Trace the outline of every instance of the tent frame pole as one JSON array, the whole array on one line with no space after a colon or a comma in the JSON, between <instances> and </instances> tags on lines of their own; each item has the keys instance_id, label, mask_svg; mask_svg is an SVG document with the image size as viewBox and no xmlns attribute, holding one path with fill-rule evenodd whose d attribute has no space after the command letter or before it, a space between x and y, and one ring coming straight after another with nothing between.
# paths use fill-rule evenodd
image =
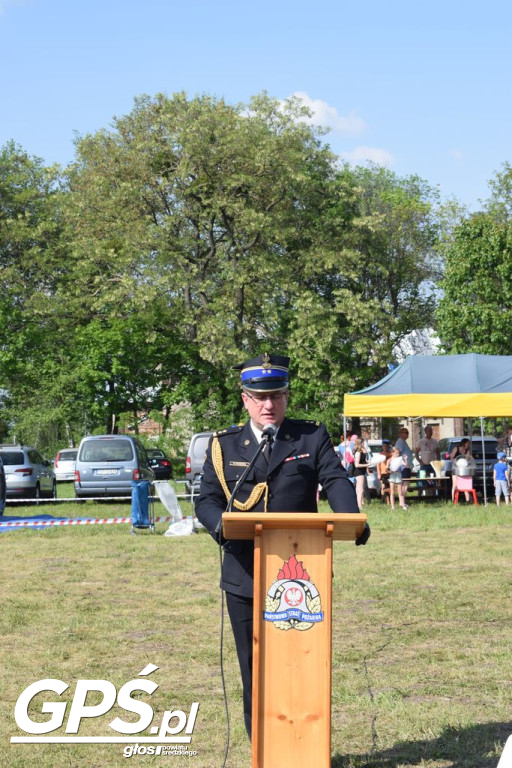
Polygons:
<instances>
[{"instance_id":1,"label":"tent frame pole","mask_svg":"<svg viewBox=\"0 0 512 768\"><path fill-rule=\"evenodd\" d=\"M484 430L484 417L480 416L481 439L482 445L483 472L483 482L484 502L484 506L487 506L487 499L486 476L486 455L485 451Z\"/></svg>"}]
</instances>

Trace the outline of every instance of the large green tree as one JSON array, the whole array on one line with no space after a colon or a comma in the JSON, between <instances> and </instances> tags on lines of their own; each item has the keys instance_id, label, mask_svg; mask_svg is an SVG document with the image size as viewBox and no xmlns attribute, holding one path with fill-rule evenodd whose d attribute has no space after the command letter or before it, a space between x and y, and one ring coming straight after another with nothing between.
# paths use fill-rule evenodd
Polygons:
<instances>
[{"instance_id":1,"label":"large green tree","mask_svg":"<svg viewBox=\"0 0 512 768\"><path fill-rule=\"evenodd\" d=\"M328 198L317 213L310 253L302 273L303 287L296 299L297 312L292 323L292 343L297 353L303 376L299 383L304 409L323 406L325 418L330 424L338 423L342 393L366 386L387 372L389 363L394 362L394 347L412 330L432 326L435 307L435 278L440 272L440 261L435 249L439 237L436 193L418 177L400 178L390 171L375 167L351 169L345 165L331 182Z\"/></svg>"},{"instance_id":2,"label":"large green tree","mask_svg":"<svg viewBox=\"0 0 512 768\"><path fill-rule=\"evenodd\" d=\"M53 440L64 439L73 416L73 407L68 378L72 375L66 350L65 334L55 323L48 305L66 263L61 235L63 228L59 203L61 192L58 168L45 168L42 160L30 156L12 141L0 149L0 324L2 328L2 341L0 345L0 387L5 390L3 419L10 427L11 436L36 442L44 448Z\"/></svg>"},{"instance_id":3,"label":"large green tree","mask_svg":"<svg viewBox=\"0 0 512 768\"><path fill-rule=\"evenodd\" d=\"M28 425L39 402L44 431L80 437L82 430L115 430L121 413L132 416L143 408L166 409L184 400L191 403L199 429L233 422L242 415L232 364L267 350L291 354L293 379L293 413L326 420L331 429L338 431L343 393L378 379L393 360L393 346L411 330L430 325L435 299L432 280L438 270L434 247L437 235L436 200L431 188L415 177L404 179L377 167L353 169L339 164L296 100L280 103L261 93L248 104L234 106L206 95L190 99L180 93L173 96L139 97L129 114L115 119L111 128L76 140L76 159L63 178L11 146L3 158L4 184L11 207L3 219L4 317L12 320L2 357L3 379L12 399L12 414L18 424Z\"/></svg>"},{"instance_id":4,"label":"large green tree","mask_svg":"<svg viewBox=\"0 0 512 768\"><path fill-rule=\"evenodd\" d=\"M452 353L474 352L483 354L512 355L512 341L510 333L512 322L512 221L502 216L496 217L492 212L482 212L471 216L455 229L452 242L446 250L446 265L444 278L440 285L443 291L437 314L437 327L445 349Z\"/></svg>"},{"instance_id":5,"label":"large green tree","mask_svg":"<svg viewBox=\"0 0 512 768\"><path fill-rule=\"evenodd\" d=\"M238 399L232 395L234 376L226 378L226 369L244 356L285 341L279 334L284 295L296 294L296 257L287 246L307 225L307 206L331 174L332 156L320 143L313 129L300 121L301 109L294 101L284 107L262 93L245 109L205 96L189 100L181 93L172 97L138 98L132 113L114 121L114 130L85 137L77 142L77 160L70 172L69 220L73 236L73 270L64 289L68 305L86 323L97 319L104 327L121 319L128 323L133 315L147 317L148 334L156 332L171 342L152 360L166 390L163 398L187 396L196 406L199 420L234 419L239 413ZM108 355L104 357L105 391L110 377Z\"/></svg>"}]
</instances>

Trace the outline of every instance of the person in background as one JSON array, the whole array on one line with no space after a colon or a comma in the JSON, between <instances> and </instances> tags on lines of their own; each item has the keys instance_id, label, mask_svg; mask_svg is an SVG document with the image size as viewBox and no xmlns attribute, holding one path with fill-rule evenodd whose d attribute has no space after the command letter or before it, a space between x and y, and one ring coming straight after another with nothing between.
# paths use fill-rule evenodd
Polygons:
<instances>
[{"instance_id":1,"label":"person in background","mask_svg":"<svg viewBox=\"0 0 512 768\"><path fill-rule=\"evenodd\" d=\"M503 494L507 506L510 502L510 475L508 467L507 458L505 452L498 452L497 456L498 460L493 469L493 479L495 488L496 504L500 505L501 494Z\"/></svg>"},{"instance_id":2,"label":"person in background","mask_svg":"<svg viewBox=\"0 0 512 768\"><path fill-rule=\"evenodd\" d=\"M390 475L389 464L392 454L391 446L390 446L389 441L383 441L382 449L381 452L385 457L384 461L379 463L377 466L378 477L380 482L381 492L381 498L384 503L390 498L390 485L389 481Z\"/></svg>"},{"instance_id":3,"label":"person in background","mask_svg":"<svg viewBox=\"0 0 512 768\"><path fill-rule=\"evenodd\" d=\"M505 453L507 457L512 457L512 427L508 426L506 434L500 439L498 444L501 451Z\"/></svg>"},{"instance_id":4,"label":"person in background","mask_svg":"<svg viewBox=\"0 0 512 768\"><path fill-rule=\"evenodd\" d=\"M369 442L371 435L369 431L367 430L362 430L362 440L364 447L365 452L367 455L369 461L371 459L372 451Z\"/></svg>"},{"instance_id":5,"label":"person in background","mask_svg":"<svg viewBox=\"0 0 512 768\"><path fill-rule=\"evenodd\" d=\"M392 450L392 454L389 462L390 476L389 474L390 488L390 500L391 508L395 509L395 487L398 492L398 498L400 507L407 511L408 507L405 502L405 497L403 493L402 474L402 469L407 466L407 455L402 455L399 448L395 446Z\"/></svg>"},{"instance_id":6,"label":"person in background","mask_svg":"<svg viewBox=\"0 0 512 768\"><path fill-rule=\"evenodd\" d=\"M473 464L474 460L470 451L470 441L468 438L464 438L454 447L450 453L450 458L452 462L452 503L454 500L455 494L457 487L457 482L458 478L454 471L456 460L463 457L463 458L467 459L469 464ZM469 492L465 491L465 498L468 503L469 501Z\"/></svg>"},{"instance_id":7,"label":"person in background","mask_svg":"<svg viewBox=\"0 0 512 768\"><path fill-rule=\"evenodd\" d=\"M353 433L348 439L348 444L345 451L345 465L354 461L355 449L355 445L357 440L359 439L357 434Z\"/></svg>"},{"instance_id":8,"label":"person in background","mask_svg":"<svg viewBox=\"0 0 512 768\"><path fill-rule=\"evenodd\" d=\"M440 449L436 440L432 438L433 430L431 426L427 426L425 429L425 437L420 440L416 448L415 453L417 459L420 464L420 471L426 471L427 475L431 475L435 474L434 468L431 464L432 461L440 459Z\"/></svg>"},{"instance_id":9,"label":"person in background","mask_svg":"<svg viewBox=\"0 0 512 768\"><path fill-rule=\"evenodd\" d=\"M356 440L357 440L357 435L353 435L345 441L345 449L342 464L347 471L348 477L351 483L355 486L354 463L354 453L353 453Z\"/></svg>"},{"instance_id":10,"label":"person in background","mask_svg":"<svg viewBox=\"0 0 512 768\"><path fill-rule=\"evenodd\" d=\"M399 449L400 453L403 457L407 456L407 460L401 470L402 476L402 493L404 500L407 492L411 475L413 464L413 453L407 442L410 433L406 427L400 427L399 434L394 446Z\"/></svg>"},{"instance_id":11,"label":"person in background","mask_svg":"<svg viewBox=\"0 0 512 768\"><path fill-rule=\"evenodd\" d=\"M364 491L364 495L365 501L371 502L371 496L369 486L369 481L368 476L373 473L374 469L372 465L372 450L369 441L371 438L371 432L367 429L363 429L361 438L363 443L364 449L366 456L366 460L368 465L365 478Z\"/></svg>"},{"instance_id":12,"label":"person in background","mask_svg":"<svg viewBox=\"0 0 512 768\"><path fill-rule=\"evenodd\" d=\"M354 447L354 475L356 483L356 493L359 510L363 507L365 495L366 475L368 466L370 466L362 438L357 438Z\"/></svg>"}]
</instances>

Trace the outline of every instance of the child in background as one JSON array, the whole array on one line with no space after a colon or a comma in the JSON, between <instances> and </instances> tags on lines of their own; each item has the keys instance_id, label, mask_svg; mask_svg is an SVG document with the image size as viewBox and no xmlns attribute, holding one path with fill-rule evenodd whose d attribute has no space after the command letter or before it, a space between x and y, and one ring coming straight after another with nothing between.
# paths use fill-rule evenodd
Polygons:
<instances>
[{"instance_id":1,"label":"child in background","mask_svg":"<svg viewBox=\"0 0 512 768\"><path fill-rule=\"evenodd\" d=\"M498 460L493 469L493 479L495 487L496 503L498 506L500 503L501 494L503 493L507 506L510 502L510 479L507 460L504 452L499 452L497 455Z\"/></svg>"},{"instance_id":2,"label":"child in background","mask_svg":"<svg viewBox=\"0 0 512 768\"><path fill-rule=\"evenodd\" d=\"M395 487L397 488L400 507L407 511L408 506L406 505L402 482L402 468L407 467L408 461L407 454L402 455L399 448L393 447L392 454L389 464L390 476L389 474L390 490L390 505L393 510L395 507Z\"/></svg>"},{"instance_id":3,"label":"child in background","mask_svg":"<svg viewBox=\"0 0 512 768\"><path fill-rule=\"evenodd\" d=\"M377 472L381 487L381 497L383 502L390 498L390 485L389 481L390 477L390 472L389 465L391 458L391 446L387 443L383 443L382 452L385 456L385 460L377 465Z\"/></svg>"}]
</instances>

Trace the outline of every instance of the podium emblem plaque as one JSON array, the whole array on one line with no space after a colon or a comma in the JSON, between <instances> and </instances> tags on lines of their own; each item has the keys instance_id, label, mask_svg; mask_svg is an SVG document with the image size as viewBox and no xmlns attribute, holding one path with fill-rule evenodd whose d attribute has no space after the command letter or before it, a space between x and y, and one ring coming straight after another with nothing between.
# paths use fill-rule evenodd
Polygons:
<instances>
[{"instance_id":1,"label":"podium emblem plaque","mask_svg":"<svg viewBox=\"0 0 512 768\"><path fill-rule=\"evenodd\" d=\"M267 592L263 617L265 621L273 622L275 627L281 630L295 629L301 631L310 629L317 623L323 621L324 616L321 607L321 597L307 570L303 567L303 561L298 561L294 553L283 565L277 575L277 580L273 582Z\"/></svg>"}]
</instances>

